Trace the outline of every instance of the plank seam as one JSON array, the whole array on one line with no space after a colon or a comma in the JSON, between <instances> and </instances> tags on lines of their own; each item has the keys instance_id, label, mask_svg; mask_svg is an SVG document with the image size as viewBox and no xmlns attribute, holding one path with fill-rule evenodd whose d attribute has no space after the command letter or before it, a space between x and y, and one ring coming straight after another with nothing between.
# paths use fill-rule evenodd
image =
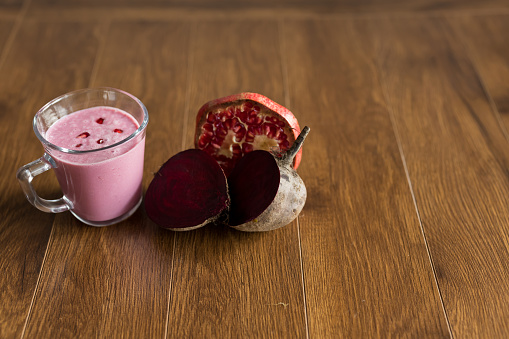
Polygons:
<instances>
[{"instance_id":1,"label":"plank seam","mask_svg":"<svg viewBox=\"0 0 509 339\"><path fill-rule=\"evenodd\" d=\"M189 30L188 60L187 61L187 74L186 85L185 102L182 133L181 151L182 150L186 149L186 145L187 133L186 133L190 112L191 84L194 61L193 44L197 22L193 21ZM168 336L168 332L170 316L170 311L172 296L173 283L176 247L177 241L176 241L178 234L175 232L173 244L170 277L170 284L168 293L168 297L166 321L164 337L166 339Z\"/></svg>"},{"instance_id":2,"label":"plank seam","mask_svg":"<svg viewBox=\"0 0 509 339\"><path fill-rule=\"evenodd\" d=\"M27 315L25 321L20 338L24 338L25 334L31 315L39 287L43 271L48 254L50 246L52 242L54 230L54 224L52 224L52 226L46 247L46 248L41 265L41 269L40 269L36 284Z\"/></svg>"},{"instance_id":3,"label":"plank seam","mask_svg":"<svg viewBox=\"0 0 509 339\"><path fill-rule=\"evenodd\" d=\"M278 27L278 31L280 51L282 78L284 94L285 106L289 108L290 106L289 84L288 79L288 69L285 56L286 47L285 49L284 31L284 23L283 19L279 19L277 27ZM303 255L301 240L300 224L299 217L297 217L297 235L298 239L299 255L301 275L301 282L303 298L303 306L305 324L306 338L309 339L309 331L307 305L306 295L305 280L304 272Z\"/></svg>"},{"instance_id":4,"label":"plank seam","mask_svg":"<svg viewBox=\"0 0 509 339\"><path fill-rule=\"evenodd\" d=\"M433 277L436 285L440 301L449 333L450 337L454 339L454 337L449 319L445 306L436 271L435 264L433 260L421 217L421 215L415 194L407 165L406 159L398 130L398 129L391 103L383 76L380 71L380 83L385 100L387 104L387 109L400 155L400 156L411 195L418 220L421 233L423 237L425 247L431 267L433 273ZM377 67L380 70L382 69L379 58L376 58Z\"/></svg>"},{"instance_id":5,"label":"plank seam","mask_svg":"<svg viewBox=\"0 0 509 339\"><path fill-rule=\"evenodd\" d=\"M170 284L168 294L167 310L164 337L166 339L168 335L168 331L170 315L171 296L173 284L173 278L174 266L175 258L174 260L175 254L176 242L177 234L175 234L173 240L172 259L171 263L170 276Z\"/></svg>"}]
</instances>

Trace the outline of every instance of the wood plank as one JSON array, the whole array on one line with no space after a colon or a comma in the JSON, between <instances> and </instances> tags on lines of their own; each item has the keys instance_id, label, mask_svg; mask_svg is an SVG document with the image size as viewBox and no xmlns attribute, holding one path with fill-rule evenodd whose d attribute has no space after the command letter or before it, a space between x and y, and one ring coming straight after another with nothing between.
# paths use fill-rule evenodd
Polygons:
<instances>
[{"instance_id":1,"label":"wood plank","mask_svg":"<svg viewBox=\"0 0 509 339\"><path fill-rule=\"evenodd\" d=\"M310 337L324 338L341 337L384 337L388 335L406 337L448 337L448 328L410 190L378 74L369 35L365 29L367 22L363 20L286 20L284 24L284 57L287 61L288 76L291 110L300 116L298 121L311 127L299 172L308 187L308 199L299 221L301 226L303 261Z\"/></svg>"},{"instance_id":2,"label":"wood plank","mask_svg":"<svg viewBox=\"0 0 509 339\"><path fill-rule=\"evenodd\" d=\"M171 298L168 337L201 337L210 338L233 337L282 337L301 338L306 336L306 330L297 227L295 222L285 227L271 232L259 234L243 233L226 227L210 225L192 232L178 233L176 242L174 280ZM188 134L185 147L192 147L196 113L202 104L214 98L244 91L252 91L264 94L279 102L285 102L276 22L252 20L241 18L241 20L198 22L195 32L191 51L192 61L192 74L190 81Z\"/></svg>"},{"instance_id":3,"label":"wood plank","mask_svg":"<svg viewBox=\"0 0 509 339\"><path fill-rule=\"evenodd\" d=\"M509 286L506 282L509 275L509 208L506 195L509 190L509 151L506 139L465 49L446 21L440 18L393 19L370 23L377 45L384 82L400 137L423 226L429 246L446 311L454 337L507 337L509 333Z\"/></svg>"},{"instance_id":4,"label":"wood plank","mask_svg":"<svg viewBox=\"0 0 509 339\"><path fill-rule=\"evenodd\" d=\"M43 149L32 130L32 120L35 113L41 106L54 97L76 88L87 86L90 73L98 46L98 31L94 26L79 24L49 24L27 23L21 26L0 68L0 142L1 171L6 174L0 178L0 214L0 301L0 337L9 337L20 336L30 307L54 218L54 214L48 214L38 211L26 201L14 175L17 168L43 155ZM36 179L37 189L41 196L61 195L53 175L46 174L40 179ZM63 32L73 32L72 36Z\"/></svg>"},{"instance_id":5,"label":"wood plank","mask_svg":"<svg viewBox=\"0 0 509 339\"><path fill-rule=\"evenodd\" d=\"M294 8L305 10L345 12L350 13L370 11L423 11L447 9L459 9L508 8L507 2L503 0L421 0L409 1L391 0L382 2L375 0L366 0L355 2L345 0L341 1L333 0L316 0L312 2L299 0L280 0L276 2L269 0L236 0L222 1L200 0L132 0L127 2L123 0L111 0L107 2L99 0L40 0L35 5L47 7L50 6L68 6L86 7L90 6L111 8L119 5L136 7L151 6L160 6L164 8L174 8L185 7L197 9L208 9L226 11L233 9L241 9L245 11L262 8L275 9Z\"/></svg>"},{"instance_id":6,"label":"wood plank","mask_svg":"<svg viewBox=\"0 0 509 339\"><path fill-rule=\"evenodd\" d=\"M509 15L493 15L488 17L465 16L450 18L447 19L455 28L457 33L462 39L468 49L469 55L472 56L475 66L481 77L482 82L503 122L507 132L509 129L509 84L507 80L509 77L509 44L506 38L509 33Z\"/></svg>"},{"instance_id":7,"label":"wood plank","mask_svg":"<svg viewBox=\"0 0 509 339\"><path fill-rule=\"evenodd\" d=\"M148 220L142 207L129 219L119 224L103 228L94 228L83 225L68 215L59 215L56 219L45 265L42 274L27 332L27 337L145 337L156 338L165 336L169 293L171 286L172 257L174 237L173 233L159 228ZM184 114L184 94L187 78L187 46L189 39L189 25L173 23L112 23L105 39L90 86L110 86L123 89L135 95L146 104L149 114L145 162L144 187L148 186L153 174L168 157L181 149ZM75 32L69 31L71 37Z\"/></svg>"},{"instance_id":8,"label":"wood plank","mask_svg":"<svg viewBox=\"0 0 509 339\"><path fill-rule=\"evenodd\" d=\"M411 1L391 0L386 1L372 0L355 1L319 0L315 1L295 0L282 0L278 1L266 0L219 1L203 0L191 0L187 1L177 0L133 0L129 1L119 0L102 1L98 0L42 0L31 3L27 14L28 18L36 18L40 20L82 20L98 22L111 19L124 20L171 21L173 20L192 19L207 21L212 20L229 20L233 18L246 17L270 20L277 20L283 18L311 18L320 20L326 17L339 17L353 15L372 16L384 16L391 13L401 15L427 15L431 13L451 13L463 12L479 14L509 13L509 3L505 0L415 0Z\"/></svg>"}]
</instances>

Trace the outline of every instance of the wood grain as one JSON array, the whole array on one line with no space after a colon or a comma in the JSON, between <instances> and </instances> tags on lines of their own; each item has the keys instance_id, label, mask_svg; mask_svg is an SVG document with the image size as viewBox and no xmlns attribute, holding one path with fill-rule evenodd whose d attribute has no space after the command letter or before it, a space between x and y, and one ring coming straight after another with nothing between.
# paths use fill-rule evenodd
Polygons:
<instances>
[{"instance_id":1,"label":"wood grain","mask_svg":"<svg viewBox=\"0 0 509 339\"><path fill-rule=\"evenodd\" d=\"M1 168L4 175L0 176L0 189L2 193L0 200L1 213L0 222L0 300L0 337L20 336L27 316L36 285L54 218L54 214L46 214L35 209L24 197L15 177L16 169L42 156L43 149L33 132L31 124L35 112L50 99L73 89L87 86L98 44L97 33L93 26L78 24L45 24L29 23L21 26L0 69L1 76L0 87L0 147ZM36 180L36 187L40 195L46 197L59 193L57 184L52 176L44 174L42 178ZM58 50L65 50L65 53L54 53ZM71 35L63 32L76 32Z\"/></svg>"},{"instance_id":2,"label":"wood grain","mask_svg":"<svg viewBox=\"0 0 509 339\"><path fill-rule=\"evenodd\" d=\"M353 20L295 21L289 20L284 23L284 57L287 61L290 106L301 123L311 126L311 132L304 147L303 160L299 171L308 188L308 200L299 220L302 232L302 248L310 337L326 338L337 337L385 337L388 333L400 337L448 337L448 328L416 212L376 67L375 56L368 34L365 30L366 22Z\"/></svg>"},{"instance_id":3,"label":"wood grain","mask_svg":"<svg viewBox=\"0 0 509 339\"><path fill-rule=\"evenodd\" d=\"M474 62L476 68L481 78L482 82L503 122L506 132L509 130L509 81L509 46L506 37L509 32L509 16L505 15L496 15L488 18L484 17L464 16L452 18L447 18L456 30L458 36L460 36Z\"/></svg>"},{"instance_id":4,"label":"wood grain","mask_svg":"<svg viewBox=\"0 0 509 339\"><path fill-rule=\"evenodd\" d=\"M203 337L207 338L270 337L284 337L301 338L306 337L306 330L297 227L296 222L278 230L261 234L243 233L226 227L210 225L196 231L177 234L173 285L169 316L168 337ZM283 82L276 21L241 20L199 23L194 30L191 49L192 71L190 78L189 111L186 145L192 147L196 113L202 104L217 97L247 91L259 92L280 102L284 101Z\"/></svg>"},{"instance_id":5,"label":"wood grain","mask_svg":"<svg viewBox=\"0 0 509 339\"><path fill-rule=\"evenodd\" d=\"M171 288L172 258L174 237L173 233L161 229L149 221L142 206L130 219L119 224L103 228L95 228L82 225L69 215L59 215L56 220L45 264L26 333L28 337L44 336L49 337L164 337L167 323L168 296ZM189 39L189 25L183 24L133 23L112 23L99 54L91 86L111 86L123 89L139 97L147 105L149 116L144 183L146 189L154 173L169 155L181 149L184 112L184 92L187 79L187 46Z\"/></svg>"},{"instance_id":6,"label":"wood grain","mask_svg":"<svg viewBox=\"0 0 509 339\"><path fill-rule=\"evenodd\" d=\"M507 204L509 156L507 141L465 49L446 21L439 18L415 18L386 20L369 23L377 41L384 84L400 137L423 226L429 246L446 311L454 337L507 337L509 330L508 322L509 286L506 282L509 275L509 232L507 228L509 221L509 208Z\"/></svg>"}]
</instances>

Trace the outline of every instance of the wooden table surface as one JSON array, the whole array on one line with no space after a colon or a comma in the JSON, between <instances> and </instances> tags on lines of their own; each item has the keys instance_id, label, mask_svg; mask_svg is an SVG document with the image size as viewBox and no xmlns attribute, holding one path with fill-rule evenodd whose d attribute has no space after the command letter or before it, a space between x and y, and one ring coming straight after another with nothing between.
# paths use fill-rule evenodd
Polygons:
<instances>
[{"instance_id":1,"label":"wooden table surface","mask_svg":"<svg viewBox=\"0 0 509 339\"><path fill-rule=\"evenodd\" d=\"M0 338L339 338L409 337L508 338L509 332L509 3L505 0L332 1L270 0L168 0L0 0ZM143 207L125 222L100 229L83 225L69 213L45 214L28 204L15 177L16 169L44 153L30 125L35 112L52 98L78 88L108 86L124 89L143 100L150 114L145 159L144 190L161 164L179 151L193 147L194 119L200 106L211 99L244 91L259 92L288 107L311 131L304 146L302 163L298 170L308 189L307 203L298 219L280 230L264 233L245 233L212 224L195 231L177 233L159 228L147 218ZM61 194L52 172L35 179L38 192L46 198L58 198Z\"/></svg>"}]
</instances>

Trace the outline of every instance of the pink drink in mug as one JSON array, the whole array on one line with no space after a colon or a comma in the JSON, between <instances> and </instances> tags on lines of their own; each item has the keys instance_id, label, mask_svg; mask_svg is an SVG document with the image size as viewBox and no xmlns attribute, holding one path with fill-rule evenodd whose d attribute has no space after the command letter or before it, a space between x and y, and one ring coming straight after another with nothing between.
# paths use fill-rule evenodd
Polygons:
<instances>
[{"instance_id":1,"label":"pink drink in mug","mask_svg":"<svg viewBox=\"0 0 509 339\"><path fill-rule=\"evenodd\" d=\"M43 107L34 117L34 131L42 143L46 152L43 157L19 169L17 175L19 181L29 201L42 211L55 213L69 210L82 222L95 226L104 226L116 223L125 219L135 212L142 200L142 182L146 126L148 122L148 114L143 104L138 99L127 93L113 88L99 88L75 91L55 99ZM39 197L31 184L33 177L51 168L55 170L56 175L64 195L61 199L47 200Z\"/></svg>"}]
</instances>

